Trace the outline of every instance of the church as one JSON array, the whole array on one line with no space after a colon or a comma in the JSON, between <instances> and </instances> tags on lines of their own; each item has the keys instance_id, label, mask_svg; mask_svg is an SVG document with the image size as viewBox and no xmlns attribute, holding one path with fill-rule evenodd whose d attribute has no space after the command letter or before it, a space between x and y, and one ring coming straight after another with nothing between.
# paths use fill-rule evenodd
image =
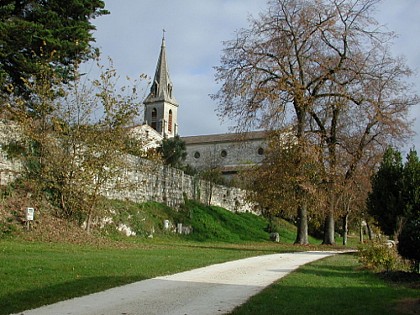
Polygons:
<instances>
[{"instance_id":1,"label":"church","mask_svg":"<svg viewBox=\"0 0 420 315\"><path fill-rule=\"evenodd\" d=\"M266 133L262 131L239 133L216 134L181 137L186 145L187 156L185 163L200 171L218 168L222 171L222 175L228 179L232 177L245 167L261 163L264 157ZM170 78L169 69L167 64L165 38L163 37L159 55L154 76L149 93L144 101L144 123L143 125L132 128L131 132L137 136L141 136L145 141L146 149L159 146L160 141L164 138L171 138L178 135L178 110L180 107L174 95L174 87Z\"/></svg>"}]
</instances>

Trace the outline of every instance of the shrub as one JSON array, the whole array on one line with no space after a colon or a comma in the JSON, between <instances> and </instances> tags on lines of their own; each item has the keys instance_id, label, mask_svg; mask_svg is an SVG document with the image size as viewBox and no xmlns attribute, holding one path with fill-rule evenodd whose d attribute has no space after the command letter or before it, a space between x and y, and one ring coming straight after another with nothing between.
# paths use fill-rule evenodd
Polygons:
<instances>
[{"instance_id":1,"label":"shrub","mask_svg":"<svg viewBox=\"0 0 420 315\"><path fill-rule=\"evenodd\" d=\"M0 239L5 237L10 236L15 232L17 231L16 225L12 218L8 217L10 218L2 218L0 221Z\"/></svg>"},{"instance_id":2,"label":"shrub","mask_svg":"<svg viewBox=\"0 0 420 315\"><path fill-rule=\"evenodd\" d=\"M398 251L402 257L412 260L415 270L419 273L420 251L420 219L414 219L410 220L406 223L399 236Z\"/></svg>"},{"instance_id":3,"label":"shrub","mask_svg":"<svg viewBox=\"0 0 420 315\"><path fill-rule=\"evenodd\" d=\"M365 267L379 271L389 271L397 269L402 264L402 260L394 246L390 246L380 241L374 241L363 247L359 248L359 260Z\"/></svg>"}]
</instances>

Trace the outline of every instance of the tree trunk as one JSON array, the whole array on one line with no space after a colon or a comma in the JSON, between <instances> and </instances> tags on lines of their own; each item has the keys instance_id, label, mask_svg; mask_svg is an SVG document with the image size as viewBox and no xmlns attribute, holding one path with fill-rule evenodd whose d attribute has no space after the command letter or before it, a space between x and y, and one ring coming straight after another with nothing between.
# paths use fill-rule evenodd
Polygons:
<instances>
[{"instance_id":1,"label":"tree trunk","mask_svg":"<svg viewBox=\"0 0 420 315\"><path fill-rule=\"evenodd\" d=\"M302 205L298 205L297 222L297 236L294 244L305 245L309 244L308 237L308 230L307 215L307 211L306 206Z\"/></svg>"},{"instance_id":2,"label":"tree trunk","mask_svg":"<svg viewBox=\"0 0 420 315\"><path fill-rule=\"evenodd\" d=\"M334 218L334 214L332 210L330 210L325 220L324 231L324 236L323 243L321 244L328 245L334 245L335 243L335 232L334 223L335 225Z\"/></svg>"},{"instance_id":3,"label":"tree trunk","mask_svg":"<svg viewBox=\"0 0 420 315\"><path fill-rule=\"evenodd\" d=\"M367 221L366 225L367 223L366 227L367 226L368 237L371 242L373 239L373 233L371 227Z\"/></svg>"},{"instance_id":4,"label":"tree trunk","mask_svg":"<svg viewBox=\"0 0 420 315\"><path fill-rule=\"evenodd\" d=\"M92 213L92 212L90 211L87 216L86 227L86 231L89 235L91 231Z\"/></svg>"},{"instance_id":5,"label":"tree trunk","mask_svg":"<svg viewBox=\"0 0 420 315\"><path fill-rule=\"evenodd\" d=\"M208 206L211 206L212 198L213 188L213 184L211 181L209 184L209 189L208 202Z\"/></svg>"},{"instance_id":6,"label":"tree trunk","mask_svg":"<svg viewBox=\"0 0 420 315\"><path fill-rule=\"evenodd\" d=\"M363 226L363 219L360 223L360 232L359 230L360 243L364 243L364 237L363 233L364 235Z\"/></svg>"},{"instance_id":7,"label":"tree trunk","mask_svg":"<svg viewBox=\"0 0 420 315\"><path fill-rule=\"evenodd\" d=\"M348 218L349 214L347 213L346 213L343 218L343 245L345 246L347 245L348 235Z\"/></svg>"},{"instance_id":8,"label":"tree trunk","mask_svg":"<svg viewBox=\"0 0 420 315\"><path fill-rule=\"evenodd\" d=\"M306 110L304 106L302 106L298 100L299 99L296 95L300 95L298 92L295 96L294 102L294 106L297 118L297 131L296 136L298 141L298 145L299 151L298 156L299 158L296 165L297 168L300 169L301 159L304 155L303 153L305 149L304 136L304 130L306 115ZM309 244L308 237L307 209L306 206L305 201L300 201L298 205L297 214L297 236L294 244L305 245ZM300 197L305 198L304 192L299 189L300 193Z\"/></svg>"},{"instance_id":9,"label":"tree trunk","mask_svg":"<svg viewBox=\"0 0 420 315\"><path fill-rule=\"evenodd\" d=\"M393 237L394 241L398 242L398 238L401 233L402 230L406 221L405 217L401 216L398 216L397 218L395 231Z\"/></svg>"},{"instance_id":10,"label":"tree trunk","mask_svg":"<svg viewBox=\"0 0 420 315\"><path fill-rule=\"evenodd\" d=\"M91 225L94 214L94 210L96 205L98 194L99 189L99 185L96 185L93 195L93 199L91 200L90 205L88 209L87 215L86 230L89 235L91 231Z\"/></svg>"}]
</instances>

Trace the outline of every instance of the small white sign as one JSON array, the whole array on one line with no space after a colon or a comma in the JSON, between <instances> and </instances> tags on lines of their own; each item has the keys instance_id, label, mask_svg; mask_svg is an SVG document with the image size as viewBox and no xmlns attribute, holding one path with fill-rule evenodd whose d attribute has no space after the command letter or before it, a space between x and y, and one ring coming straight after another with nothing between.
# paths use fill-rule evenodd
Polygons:
<instances>
[{"instance_id":1,"label":"small white sign","mask_svg":"<svg viewBox=\"0 0 420 315\"><path fill-rule=\"evenodd\" d=\"M35 220L34 219L34 208L27 207L29 208L26 209L26 220L29 221Z\"/></svg>"}]
</instances>

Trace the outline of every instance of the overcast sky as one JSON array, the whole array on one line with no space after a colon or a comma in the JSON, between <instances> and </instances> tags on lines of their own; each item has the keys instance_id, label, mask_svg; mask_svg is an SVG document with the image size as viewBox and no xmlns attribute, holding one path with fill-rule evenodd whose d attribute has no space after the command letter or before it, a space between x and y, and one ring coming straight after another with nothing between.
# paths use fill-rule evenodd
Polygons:
<instances>
[{"instance_id":1,"label":"overcast sky","mask_svg":"<svg viewBox=\"0 0 420 315\"><path fill-rule=\"evenodd\" d=\"M95 33L96 45L101 49L103 57L111 57L118 72L123 77L127 76L135 78L144 73L153 77L161 45L162 29L166 30L165 36L167 57L170 74L174 87L173 92L179 104L178 114L179 132L181 136L219 133L228 132L229 123L222 124L215 112L216 104L208 95L214 93L220 88L214 81L214 69L219 63L224 41L235 38L235 30L248 26L248 15L255 16L266 7L266 0L105 0L106 7L112 14L93 20L97 28ZM385 0L377 9L377 20L399 35L394 46L394 54L405 56L408 64L417 74L413 80L416 92L420 94L420 79L418 74L420 70L420 0ZM415 131L420 135L420 110L418 106L412 110L411 116L418 119L414 124ZM420 150L420 137L418 134L411 143L407 143L406 149L414 144Z\"/></svg>"}]
</instances>

